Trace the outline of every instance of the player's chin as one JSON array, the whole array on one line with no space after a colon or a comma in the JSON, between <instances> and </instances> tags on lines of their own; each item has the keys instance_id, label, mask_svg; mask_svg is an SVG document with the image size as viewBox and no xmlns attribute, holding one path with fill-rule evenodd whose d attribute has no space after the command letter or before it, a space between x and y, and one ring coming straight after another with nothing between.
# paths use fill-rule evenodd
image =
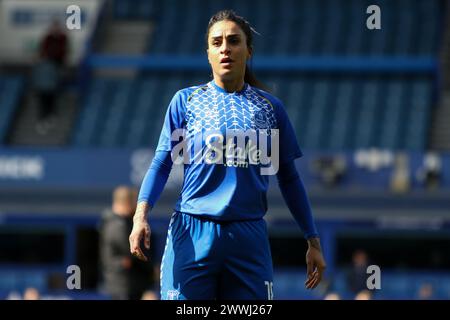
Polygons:
<instances>
[{"instance_id":1,"label":"player's chin","mask_svg":"<svg viewBox=\"0 0 450 320\"><path fill-rule=\"evenodd\" d=\"M222 68L220 72L220 76L223 81L229 81L235 79L236 75L236 73L232 68L226 69L227 68Z\"/></svg>"}]
</instances>

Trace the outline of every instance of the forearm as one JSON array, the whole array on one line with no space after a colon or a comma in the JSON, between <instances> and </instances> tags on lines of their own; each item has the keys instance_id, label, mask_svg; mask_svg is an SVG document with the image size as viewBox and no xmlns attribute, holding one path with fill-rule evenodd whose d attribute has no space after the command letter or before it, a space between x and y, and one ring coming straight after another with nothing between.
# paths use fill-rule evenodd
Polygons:
<instances>
[{"instance_id":1,"label":"forearm","mask_svg":"<svg viewBox=\"0 0 450 320\"><path fill-rule=\"evenodd\" d=\"M318 233L315 225L309 200L302 182L295 168L294 162L283 164L281 167L277 176L281 192L290 211L296 221L304 233L306 239L318 238ZM315 245L315 241L310 241Z\"/></svg>"},{"instance_id":2,"label":"forearm","mask_svg":"<svg viewBox=\"0 0 450 320\"><path fill-rule=\"evenodd\" d=\"M310 248L314 248L320 251L320 252L322 251L320 243L320 241L319 237L312 237L308 239L307 238L308 247Z\"/></svg>"},{"instance_id":3,"label":"forearm","mask_svg":"<svg viewBox=\"0 0 450 320\"><path fill-rule=\"evenodd\" d=\"M137 204L137 208L135 213L133 217L133 221L134 223L143 221L147 221L148 216L148 212L151 210L151 206L145 201L142 201Z\"/></svg>"}]
</instances>

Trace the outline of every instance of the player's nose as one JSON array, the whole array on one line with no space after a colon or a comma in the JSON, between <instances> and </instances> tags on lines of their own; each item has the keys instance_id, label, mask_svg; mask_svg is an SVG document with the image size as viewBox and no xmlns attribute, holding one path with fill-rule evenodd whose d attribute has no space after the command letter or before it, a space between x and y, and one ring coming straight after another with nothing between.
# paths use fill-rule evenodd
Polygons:
<instances>
[{"instance_id":1,"label":"player's nose","mask_svg":"<svg viewBox=\"0 0 450 320\"><path fill-rule=\"evenodd\" d=\"M230 52L230 47L228 41L223 41L221 46L220 51L221 54L225 54Z\"/></svg>"}]
</instances>

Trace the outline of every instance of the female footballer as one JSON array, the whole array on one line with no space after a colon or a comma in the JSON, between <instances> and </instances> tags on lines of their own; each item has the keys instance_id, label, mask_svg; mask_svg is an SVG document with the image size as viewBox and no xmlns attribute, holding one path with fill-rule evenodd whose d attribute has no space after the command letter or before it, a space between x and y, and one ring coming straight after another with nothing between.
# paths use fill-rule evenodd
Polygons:
<instances>
[{"instance_id":1,"label":"female footballer","mask_svg":"<svg viewBox=\"0 0 450 320\"><path fill-rule=\"evenodd\" d=\"M163 189L177 155L190 156L184 163L184 179L182 189L169 225L166 245L161 264L161 299L218 299L222 300L249 299L265 300L272 299L273 268L266 224L263 218L267 210L266 196L270 172L277 175L279 186L288 207L303 232L308 244L306 256L307 270L306 288L313 290L321 281L325 266L318 235L304 187L295 167L294 160L302 156L295 134L283 105L276 97L264 91L249 71L246 63L252 55L252 28L246 20L228 9L217 13L210 19L206 34L208 61L212 68L213 80L206 84L182 89L175 94L169 105L154 158L141 186L132 232L129 237L131 253L143 260L147 260L140 248L142 239L146 248L150 247L150 227L147 221L148 212L153 208ZM229 159L237 154L227 150L239 139L244 142L245 151L255 150L255 146L269 150L257 150L243 159ZM180 139L190 146L179 154ZM264 160L263 154L270 155L271 163ZM251 146L245 145L245 141L254 142ZM273 169L264 171L270 165Z\"/></svg>"}]
</instances>

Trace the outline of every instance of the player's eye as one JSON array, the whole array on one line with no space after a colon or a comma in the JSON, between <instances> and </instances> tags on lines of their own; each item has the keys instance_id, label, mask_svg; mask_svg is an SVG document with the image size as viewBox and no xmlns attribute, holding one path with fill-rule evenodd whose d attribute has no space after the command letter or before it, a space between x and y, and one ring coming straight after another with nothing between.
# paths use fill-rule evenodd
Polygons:
<instances>
[{"instance_id":1,"label":"player's eye","mask_svg":"<svg viewBox=\"0 0 450 320\"><path fill-rule=\"evenodd\" d=\"M240 40L237 38L231 38L229 41L229 43L234 45L239 44Z\"/></svg>"}]
</instances>

